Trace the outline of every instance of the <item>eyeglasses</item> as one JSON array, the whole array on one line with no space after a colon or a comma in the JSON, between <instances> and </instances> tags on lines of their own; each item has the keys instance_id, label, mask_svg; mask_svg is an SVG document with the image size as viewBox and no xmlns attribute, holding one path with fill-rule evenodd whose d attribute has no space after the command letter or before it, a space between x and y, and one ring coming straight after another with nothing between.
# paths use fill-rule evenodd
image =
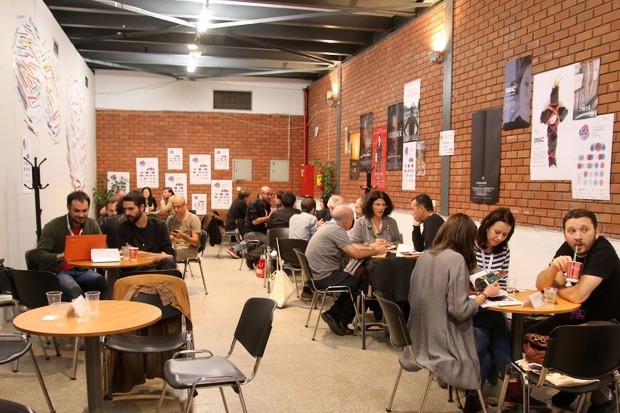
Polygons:
<instances>
[{"instance_id":1,"label":"eyeglasses","mask_svg":"<svg viewBox=\"0 0 620 413\"><path fill-rule=\"evenodd\" d=\"M186 204L183 204L179 205L173 205L173 209L178 209L184 206Z\"/></svg>"}]
</instances>

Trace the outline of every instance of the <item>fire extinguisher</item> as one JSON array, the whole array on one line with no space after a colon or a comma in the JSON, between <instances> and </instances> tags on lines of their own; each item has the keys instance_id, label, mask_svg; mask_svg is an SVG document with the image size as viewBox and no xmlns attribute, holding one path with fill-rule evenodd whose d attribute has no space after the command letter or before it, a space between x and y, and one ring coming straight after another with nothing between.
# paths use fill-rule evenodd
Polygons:
<instances>
[{"instance_id":1,"label":"fire extinguisher","mask_svg":"<svg viewBox=\"0 0 620 413\"><path fill-rule=\"evenodd\" d=\"M322 172L318 172L316 178L316 185L317 183L318 190L322 191L324 189L323 186L323 176Z\"/></svg>"}]
</instances>

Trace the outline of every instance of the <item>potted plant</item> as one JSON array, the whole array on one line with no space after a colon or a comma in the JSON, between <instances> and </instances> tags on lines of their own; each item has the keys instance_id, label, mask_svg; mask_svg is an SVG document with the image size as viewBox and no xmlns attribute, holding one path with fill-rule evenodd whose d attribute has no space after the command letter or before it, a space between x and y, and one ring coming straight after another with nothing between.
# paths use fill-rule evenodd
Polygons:
<instances>
[{"instance_id":1,"label":"potted plant","mask_svg":"<svg viewBox=\"0 0 620 413\"><path fill-rule=\"evenodd\" d=\"M335 176L335 166L333 161L327 161L323 163L317 160L314 163L317 170L317 174L320 174L322 178L321 180L324 194L334 194L336 189Z\"/></svg>"},{"instance_id":2,"label":"potted plant","mask_svg":"<svg viewBox=\"0 0 620 413\"><path fill-rule=\"evenodd\" d=\"M123 177L122 177L118 179L108 179L109 184L106 184L106 187L101 187L93 188L92 192L93 200L93 204L96 205L96 212L106 205L108 199L114 196L118 191L122 190L126 191L128 187L128 181Z\"/></svg>"}]
</instances>

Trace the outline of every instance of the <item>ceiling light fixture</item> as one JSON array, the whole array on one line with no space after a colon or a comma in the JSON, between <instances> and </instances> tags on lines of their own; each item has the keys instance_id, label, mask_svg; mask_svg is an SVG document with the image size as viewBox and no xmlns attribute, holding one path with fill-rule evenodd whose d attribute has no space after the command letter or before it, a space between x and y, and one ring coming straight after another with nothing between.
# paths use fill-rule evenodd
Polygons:
<instances>
[{"instance_id":1,"label":"ceiling light fixture","mask_svg":"<svg viewBox=\"0 0 620 413\"><path fill-rule=\"evenodd\" d=\"M194 73L195 71L197 62L195 57L191 57L187 67L187 72L190 73Z\"/></svg>"},{"instance_id":2,"label":"ceiling light fixture","mask_svg":"<svg viewBox=\"0 0 620 413\"><path fill-rule=\"evenodd\" d=\"M211 9L210 11L208 0L205 0L202 7L198 23L197 29L198 33L204 33L207 31L211 18Z\"/></svg>"}]
</instances>

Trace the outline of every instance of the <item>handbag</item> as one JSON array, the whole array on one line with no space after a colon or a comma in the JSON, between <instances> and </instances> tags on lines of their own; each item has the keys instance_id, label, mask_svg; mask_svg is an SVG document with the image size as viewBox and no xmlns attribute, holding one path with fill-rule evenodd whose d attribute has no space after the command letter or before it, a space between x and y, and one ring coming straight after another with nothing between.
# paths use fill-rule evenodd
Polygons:
<instances>
[{"instance_id":1,"label":"handbag","mask_svg":"<svg viewBox=\"0 0 620 413\"><path fill-rule=\"evenodd\" d=\"M532 333L526 333L523 337L523 345L522 349L525 356L526 361L533 363L537 363L542 365L548 345L549 337L548 335L544 335Z\"/></svg>"},{"instance_id":2,"label":"handbag","mask_svg":"<svg viewBox=\"0 0 620 413\"><path fill-rule=\"evenodd\" d=\"M286 272L281 269L279 269L270 276L273 282L273 286L272 290L270 294L270 298L276 301L277 308L282 308L286 303L288 299L296 290L294 283L290 280Z\"/></svg>"},{"instance_id":3,"label":"handbag","mask_svg":"<svg viewBox=\"0 0 620 413\"><path fill-rule=\"evenodd\" d=\"M261 255L259 260L257 264L254 267L256 276L259 278L264 278L265 276L265 269L266 263L265 256Z\"/></svg>"}]
</instances>

